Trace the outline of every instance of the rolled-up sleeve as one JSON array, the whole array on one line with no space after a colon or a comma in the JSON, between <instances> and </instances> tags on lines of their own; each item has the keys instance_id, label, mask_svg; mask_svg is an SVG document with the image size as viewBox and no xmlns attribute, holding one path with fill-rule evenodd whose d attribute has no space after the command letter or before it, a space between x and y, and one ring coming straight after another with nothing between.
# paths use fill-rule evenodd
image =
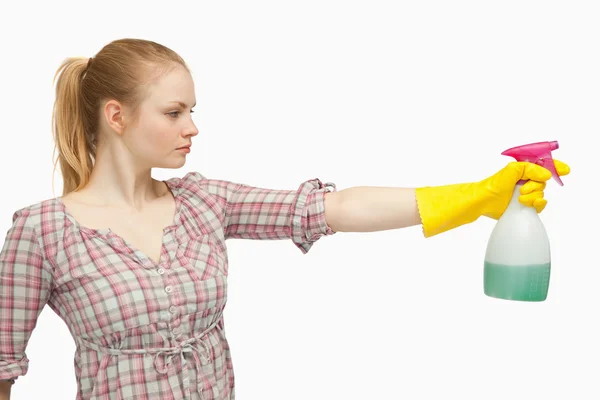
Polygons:
<instances>
[{"instance_id":1,"label":"rolled-up sleeve","mask_svg":"<svg viewBox=\"0 0 600 400\"><path fill-rule=\"evenodd\" d=\"M24 209L13 213L13 223L7 233L0 255L0 380L15 378L27 374L29 361L25 352L26 347L39 315L47 302L51 289L53 279L51 270L46 262L35 230L28 221L28 211Z\"/></svg>"},{"instance_id":2,"label":"rolled-up sleeve","mask_svg":"<svg viewBox=\"0 0 600 400\"><path fill-rule=\"evenodd\" d=\"M304 182L295 190L281 190L261 188L233 182L205 178L201 177L198 183L202 188L220 196L225 203L223 219L223 223L225 238L235 238L265 240L270 239L290 239L305 255L319 238L326 235L332 235L336 233L327 224L325 217L325 192L337 191L333 182L322 183L318 178L311 179Z\"/></svg>"}]
</instances>

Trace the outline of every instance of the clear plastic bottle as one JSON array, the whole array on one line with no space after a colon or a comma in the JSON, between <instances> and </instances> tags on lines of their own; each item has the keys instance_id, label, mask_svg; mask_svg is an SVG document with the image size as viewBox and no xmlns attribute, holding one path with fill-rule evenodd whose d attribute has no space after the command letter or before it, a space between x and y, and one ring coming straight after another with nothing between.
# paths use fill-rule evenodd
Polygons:
<instances>
[{"instance_id":1,"label":"clear plastic bottle","mask_svg":"<svg viewBox=\"0 0 600 400\"><path fill-rule=\"evenodd\" d=\"M498 221L492 232L487 246L484 264L484 293L488 296L500 299L523 301L546 301L550 281L551 263L551 256L549 240L546 230L535 208L521 204L518 199L520 195L520 189L526 181L519 181L516 185L508 207ZM501 154L513 156L518 161L532 162L549 169L559 184L563 184L554 166L551 151L558 148L558 142L540 142L511 148Z\"/></svg>"}]
</instances>

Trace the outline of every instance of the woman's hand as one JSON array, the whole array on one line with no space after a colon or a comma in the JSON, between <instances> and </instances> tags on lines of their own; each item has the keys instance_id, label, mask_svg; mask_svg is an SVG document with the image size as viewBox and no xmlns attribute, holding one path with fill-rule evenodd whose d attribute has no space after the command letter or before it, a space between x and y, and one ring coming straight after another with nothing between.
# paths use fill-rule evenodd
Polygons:
<instances>
[{"instance_id":1,"label":"woman's hand","mask_svg":"<svg viewBox=\"0 0 600 400\"><path fill-rule=\"evenodd\" d=\"M424 236L429 237L474 221L483 215L497 219L503 214L509 203L517 183L521 180L528 181L521 187L519 200L522 204L534 207L539 213L545 208L547 201L543 196L546 182L551 176L551 172L545 168L529 162L512 162L493 175L479 182L466 183L432 187L422 187L415 190L419 214L422 222ZM562 176L570 172L569 166L559 160L554 160L557 173Z\"/></svg>"},{"instance_id":2,"label":"woman's hand","mask_svg":"<svg viewBox=\"0 0 600 400\"><path fill-rule=\"evenodd\" d=\"M484 215L494 219L499 219L504 212L508 205L512 196L515 186L519 180L528 180L520 189L519 202L524 205L532 207L539 213L546 207L547 201L544 197L544 190L546 186L546 181L552 177L551 173L548 169L532 163L524 162L511 162L505 167L493 175L483 180L478 183L479 189L486 192L489 199L486 205L486 209L483 214ZM558 160L554 160L554 165L559 176L563 176L569 174L571 168L566 164Z\"/></svg>"}]
</instances>

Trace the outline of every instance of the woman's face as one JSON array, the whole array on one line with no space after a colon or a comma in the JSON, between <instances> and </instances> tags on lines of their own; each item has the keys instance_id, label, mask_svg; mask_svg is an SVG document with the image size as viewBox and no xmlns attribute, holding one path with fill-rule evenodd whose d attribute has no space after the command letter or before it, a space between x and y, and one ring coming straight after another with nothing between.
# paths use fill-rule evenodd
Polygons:
<instances>
[{"instance_id":1,"label":"woman's face","mask_svg":"<svg viewBox=\"0 0 600 400\"><path fill-rule=\"evenodd\" d=\"M196 104L194 85L191 75L182 66L178 66L157 80L150 88L148 97L141 103L139 120L136 125L129 128L123 136L124 144L132 154L144 164L151 167L164 168L179 168L185 164L187 153L177 149L192 143L192 138L198 134L198 130L192 119L192 109Z\"/></svg>"}]
</instances>

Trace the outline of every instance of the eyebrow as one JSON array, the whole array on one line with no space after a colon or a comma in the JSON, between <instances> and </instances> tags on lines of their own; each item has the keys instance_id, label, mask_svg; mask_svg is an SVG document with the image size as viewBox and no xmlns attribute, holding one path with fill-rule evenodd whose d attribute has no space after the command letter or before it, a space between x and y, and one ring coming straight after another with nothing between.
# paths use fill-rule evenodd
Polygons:
<instances>
[{"instance_id":1,"label":"eyebrow","mask_svg":"<svg viewBox=\"0 0 600 400\"><path fill-rule=\"evenodd\" d=\"M184 102L178 101L171 101L168 103L176 103L180 105L181 107L186 108L187 108L187 106ZM194 104L191 108L196 106L196 103L194 103Z\"/></svg>"}]
</instances>

